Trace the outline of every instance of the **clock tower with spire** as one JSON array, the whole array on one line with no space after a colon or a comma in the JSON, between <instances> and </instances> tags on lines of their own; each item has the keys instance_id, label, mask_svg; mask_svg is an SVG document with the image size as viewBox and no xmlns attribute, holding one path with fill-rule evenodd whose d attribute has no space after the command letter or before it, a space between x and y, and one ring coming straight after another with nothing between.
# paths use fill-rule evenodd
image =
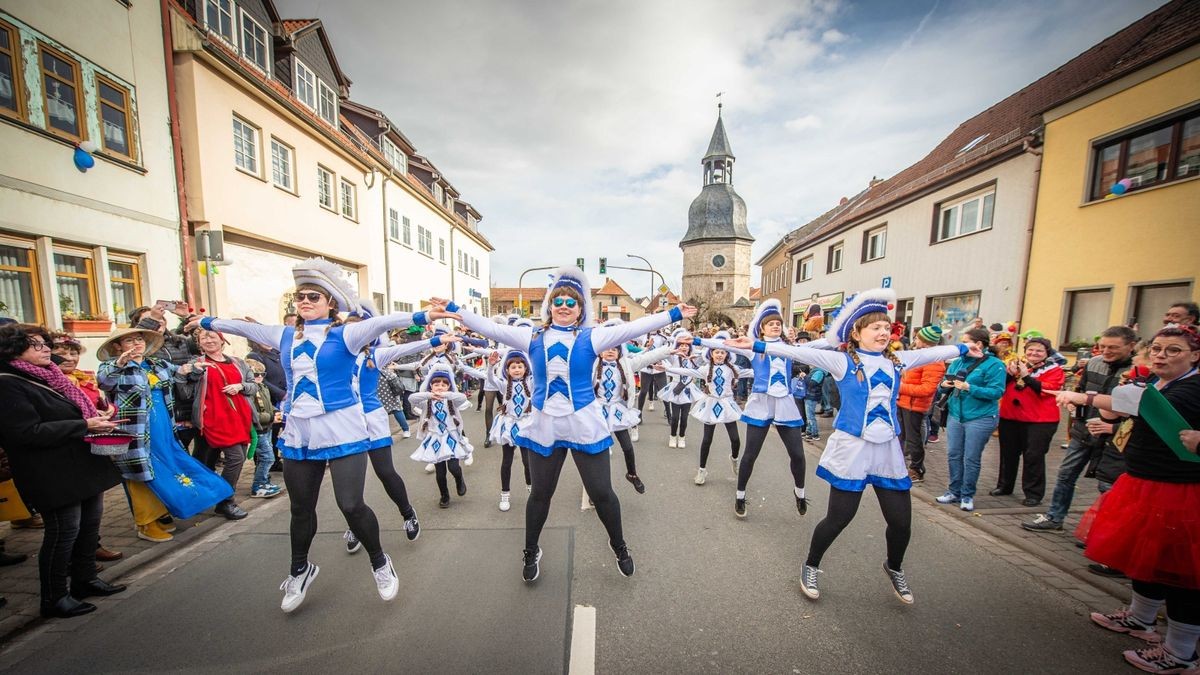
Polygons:
<instances>
[{"instance_id":1,"label":"clock tower with spire","mask_svg":"<svg viewBox=\"0 0 1200 675\"><path fill-rule=\"evenodd\" d=\"M752 317L753 305L748 299L750 294L751 248L754 240L747 227L746 204L733 188L733 167L735 159L728 140L718 103L718 118L707 151L702 159L702 190L689 207L687 232L679 245L683 252L682 300L702 305L702 321L743 325Z\"/></svg>"}]
</instances>

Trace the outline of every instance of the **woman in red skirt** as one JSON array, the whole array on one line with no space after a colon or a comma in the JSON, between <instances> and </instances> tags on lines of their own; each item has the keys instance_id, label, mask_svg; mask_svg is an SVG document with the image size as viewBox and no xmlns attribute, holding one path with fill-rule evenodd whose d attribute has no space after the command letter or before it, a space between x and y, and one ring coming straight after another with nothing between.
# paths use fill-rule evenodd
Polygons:
<instances>
[{"instance_id":1,"label":"woman in red skirt","mask_svg":"<svg viewBox=\"0 0 1200 675\"><path fill-rule=\"evenodd\" d=\"M1197 451L1194 431L1167 431L1167 425L1159 424L1157 431L1146 419L1154 406L1142 385L1132 384L1115 388L1110 396L1071 392L1057 392L1060 405L1096 405L1103 417L1132 416L1132 426L1124 451L1128 472L1120 477L1098 506L1084 516L1076 535L1086 542L1085 555L1095 561L1124 571L1132 581L1132 597L1129 608L1108 614L1093 613L1090 618L1100 626L1145 640L1152 646L1124 652L1125 660L1143 671L1157 673L1184 673L1200 667L1196 641L1200 640L1200 461L1190 461ZM1200 376L1196 375L1200 354L1200 338L1194 328L1171 325L1157 332L1149 348L1150 383L1193 430L1200 427ZM1161 637L1155 628L1157 613L1165 602L1168 620L1166 635Z\"/></svg>"}]
</instances>

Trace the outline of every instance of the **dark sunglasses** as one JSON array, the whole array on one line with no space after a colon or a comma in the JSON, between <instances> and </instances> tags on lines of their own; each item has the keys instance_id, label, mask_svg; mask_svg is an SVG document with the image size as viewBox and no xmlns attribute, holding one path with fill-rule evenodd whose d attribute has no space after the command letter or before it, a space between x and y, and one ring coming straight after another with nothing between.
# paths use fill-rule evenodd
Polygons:
<instances>
[{"instance_id":1,"label":"dark sunglasses","mask_svg":"<svg viewBox=\"0 0 1200 675\"><path fill-rule=\"evenodd\" d=\"M553 307L561 307L564 305L569 308L573 308L577 306L577 301L573 298L556 297L552 301Z\"/></svg>"},{"instance_id":2,"label":"dark sunglasses","mask_svg":"<svg viewBox=\"0 0 1200 675\"><path fill-rule=\"evenodd\" d=\"M301 291L294 294L294 298L296 301L305 300L312 303L316 303L326 296L319 292L303 292Z\"/></svg>"}]
</instances>

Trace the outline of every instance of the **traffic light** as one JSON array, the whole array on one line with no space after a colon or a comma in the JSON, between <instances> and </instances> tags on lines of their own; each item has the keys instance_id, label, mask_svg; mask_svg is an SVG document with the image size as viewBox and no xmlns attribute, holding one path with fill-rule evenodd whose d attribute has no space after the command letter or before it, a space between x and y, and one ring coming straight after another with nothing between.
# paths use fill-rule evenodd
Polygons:
<instances>
[{"instance_id":1,"label":"traffic light","mask_svg":"<svg viewBox=\"0 0 1200 675\"><path fill-rule=\"evenodd\" d=\"M607 271L607 260L604 256L599 259L599 274L606 275Z\"/></svg>"},{"instance_id":2,"label":"traffic light","mask_svg":"<svg viewBox=\"0 0 1200 675\"><path fill-rule=\"evenodd\" d=\"M585 268L585 259L581 257L576 259L576 266L583 272Z\"/></svg>"}]
</instances>

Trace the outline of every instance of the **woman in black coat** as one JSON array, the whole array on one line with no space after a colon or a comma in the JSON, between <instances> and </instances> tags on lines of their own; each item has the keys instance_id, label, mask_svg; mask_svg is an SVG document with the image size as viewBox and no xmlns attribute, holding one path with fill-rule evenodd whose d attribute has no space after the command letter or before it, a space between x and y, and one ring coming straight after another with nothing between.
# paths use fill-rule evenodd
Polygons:
<instances>
[{"instance_id":1,"label":"woman in black coat","mask_svg":"<svg viewBox=\"0 0 1200 675\"><path fill-rule=\"evenodd\" d=\"M122 477L110 460L91 454L85 434L112 431L117 426L95 410L89 399L51 361L52 338L43 327L25 324L0 326L0 443L8 454L15 484L24 501L39 510L46 524L39 559L42 616L70 618L95 611L96 606L80 599L115 594L126 589L96 578L95 556L103 507L102 492L120 483Z\"/></svg>"}]
</instances>

